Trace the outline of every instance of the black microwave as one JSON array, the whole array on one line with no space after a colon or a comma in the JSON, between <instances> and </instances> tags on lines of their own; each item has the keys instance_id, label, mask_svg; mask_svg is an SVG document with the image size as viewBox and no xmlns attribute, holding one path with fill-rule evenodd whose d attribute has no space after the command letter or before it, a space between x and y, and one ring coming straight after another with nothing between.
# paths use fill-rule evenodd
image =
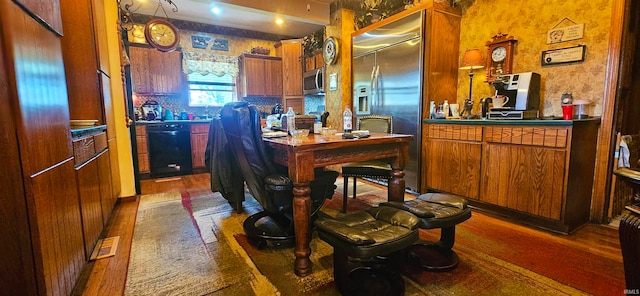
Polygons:
<instances>
[{"instance_id":1,"label":"black microwave","mask_svg":"<svg viewBox=\"0 0 640 296\"><path fill-rule=\"evenodd\" d=\"M303 90L305 95L325 95L324 84L324 67L316 69L304 72L303 77Z\"/></svg>"}]
</instances>

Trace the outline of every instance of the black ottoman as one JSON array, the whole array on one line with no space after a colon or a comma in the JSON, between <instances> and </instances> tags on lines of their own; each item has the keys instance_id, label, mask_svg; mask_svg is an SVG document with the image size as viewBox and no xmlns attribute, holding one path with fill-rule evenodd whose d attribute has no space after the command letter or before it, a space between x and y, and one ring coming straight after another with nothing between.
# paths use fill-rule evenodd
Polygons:
<instances>
[{"instance_id":1,"label":"black ottoman","mask_svg":"<svg viewBox=\"0 0 640 296\"><path fill-rule=\"evenodd\" d=\"M339 290L344 295L404 295L404 282L401 275L405 254L405 249L415 243L418 239L418 218L410 213L390 207L378 207L352 213L336 218L319 218L314 222L320 238L334 247L334 279Z\"/></svg>"},{"instance_id":2,"label":"black ottoman","mask_svg":"<svg viewBox=\"0 0 640 296\"><path fill-rule=\"evenodd\" d=\"M441 228L441 236L439 242L430 242L422 241L412 246L408 250L408 255L412 262L418 264L423 268L430 271L448 271L456 268L459 262L458 256L452 249L455 239L455 226L471 217L471 210L468 206L467 201L462 197L456 195L443 193L426 193L413 200L401 202L387 202L379 204L382 207L391 207L407 211L415 215L420 219L419 228L424 229L428 229Z\"/></svg>"}]
</instances>

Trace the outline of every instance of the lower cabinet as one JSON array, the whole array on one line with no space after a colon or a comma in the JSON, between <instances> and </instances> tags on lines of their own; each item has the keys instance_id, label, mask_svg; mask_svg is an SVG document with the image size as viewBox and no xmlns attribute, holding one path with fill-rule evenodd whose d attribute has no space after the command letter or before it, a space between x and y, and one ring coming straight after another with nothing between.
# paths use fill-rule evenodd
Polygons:
<instances>
[{"instance_id":1,"label":"lower cabinet","mask_svg":"<svg viewBox=\"0 0 640 296\"><path fill-rule=\"evenodd\" d=\"M195 124L191 124L190 129L191 134L190 134L192 157L192 163L193 169L201 169L205 168L205 163L204 156L208 139L209 123L201 123Z\"/></svg>"},{"instance_id":2,"label":"lower cabinet","mask_svg":"<svg viewBox=\"0 0 640 296\"><path fill-rule=\"evenodd\" d=\"M106 134L103 130L96 133L88 133L83 135L75 136L73 141L75 165L75 176L77 184L77 188L83 241L84 245L84 259L88 260L110 216L116 201L112 193L112 184L109 151L106 140Z\"/></svg>"},{"instance_id":3,"label":"lower cabinet","mask_svg":"<svg viewBox=\"0 0 640 296\"><path fill-rule=\"evenodd\" d=\"M100 184L98 172L98 163L94 158L76 168L76 175L78 186L81 214L84 241L85 253L85 259L88 260L94 247L102 232L103 224L100 189Z\"/></svg>"},{"instance_id":4,"label":"lower cabinet","mask_svg":"<svg viewBox=\"0 0 640 296\"><path fill-rule=\"evenodd\" d=\"M516 121L503 121L499 123L492 121L470 121L466 124L440 123L436 120L429 120L424 129L423 182L426 186L422 191L432 190L452 193L465 196L473 206L531 225L563 233L570 233L589 221L599 119L584 120L549 123L543 121L520 124Z\"/></svg>"},{"instance_id":5,"label":"lower cabinet","mask_svg":"<svg viewBox=\"0 0 640 296\"><path fill-rule=\"evenodd\" d=\"M146 127L146 125L136 125L136 135L137 151L138 165L139 173L150 173L149 157L148 150Z\"/></svg>"}]
</instances>

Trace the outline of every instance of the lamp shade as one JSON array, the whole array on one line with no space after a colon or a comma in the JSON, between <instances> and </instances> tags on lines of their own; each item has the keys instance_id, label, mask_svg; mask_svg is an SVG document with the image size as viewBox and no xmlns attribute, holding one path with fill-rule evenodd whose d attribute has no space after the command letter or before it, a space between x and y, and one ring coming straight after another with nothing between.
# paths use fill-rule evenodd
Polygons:
<instances>
[{"instance_id":1,"label":"lamp shade","mask_svg":"<svg viewBox=\"0 0 640 296\"><path fill-rule=\"evenodd\" d=\"M470 70L482 68L484 67L484 62L481 56L481 53L479 49L470 49L465 51L461 64L460 69L465 70Z\"/></svg>"}]
</instances>

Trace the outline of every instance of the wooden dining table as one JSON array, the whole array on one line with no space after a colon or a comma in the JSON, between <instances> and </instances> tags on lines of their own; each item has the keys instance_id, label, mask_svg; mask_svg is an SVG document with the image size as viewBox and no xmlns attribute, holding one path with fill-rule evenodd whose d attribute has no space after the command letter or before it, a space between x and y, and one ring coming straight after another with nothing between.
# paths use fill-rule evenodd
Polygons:
<instances>
[{"instance_id":1,"label":"wooden dining table","mask_svg":"<svg viewBox=\"0 0 640 296\"><path fill-rule=\"evenodd\" d=\"M294 273L299 276L305 276L312 273L312 266L309 258L311 251L309 243L311 235L310 230L311 212L310 183L314 178L314 168L366 160L387 159L391 165L392 171L388 186L388 200L393 201L403 201L405 189L404 173L403 169L408 161L409 151L409 142L413 137L412 135L371 133L369 138L343 139L340 134L328 136L314 134L298 139L290 136L277 138L262 138L266 146L273 148L273 161L288 167L288 174L294 185L293 194L293 208L295 237L296 241L294 252L296 257L294 265Z\"/></svg>"}]
</instances>

